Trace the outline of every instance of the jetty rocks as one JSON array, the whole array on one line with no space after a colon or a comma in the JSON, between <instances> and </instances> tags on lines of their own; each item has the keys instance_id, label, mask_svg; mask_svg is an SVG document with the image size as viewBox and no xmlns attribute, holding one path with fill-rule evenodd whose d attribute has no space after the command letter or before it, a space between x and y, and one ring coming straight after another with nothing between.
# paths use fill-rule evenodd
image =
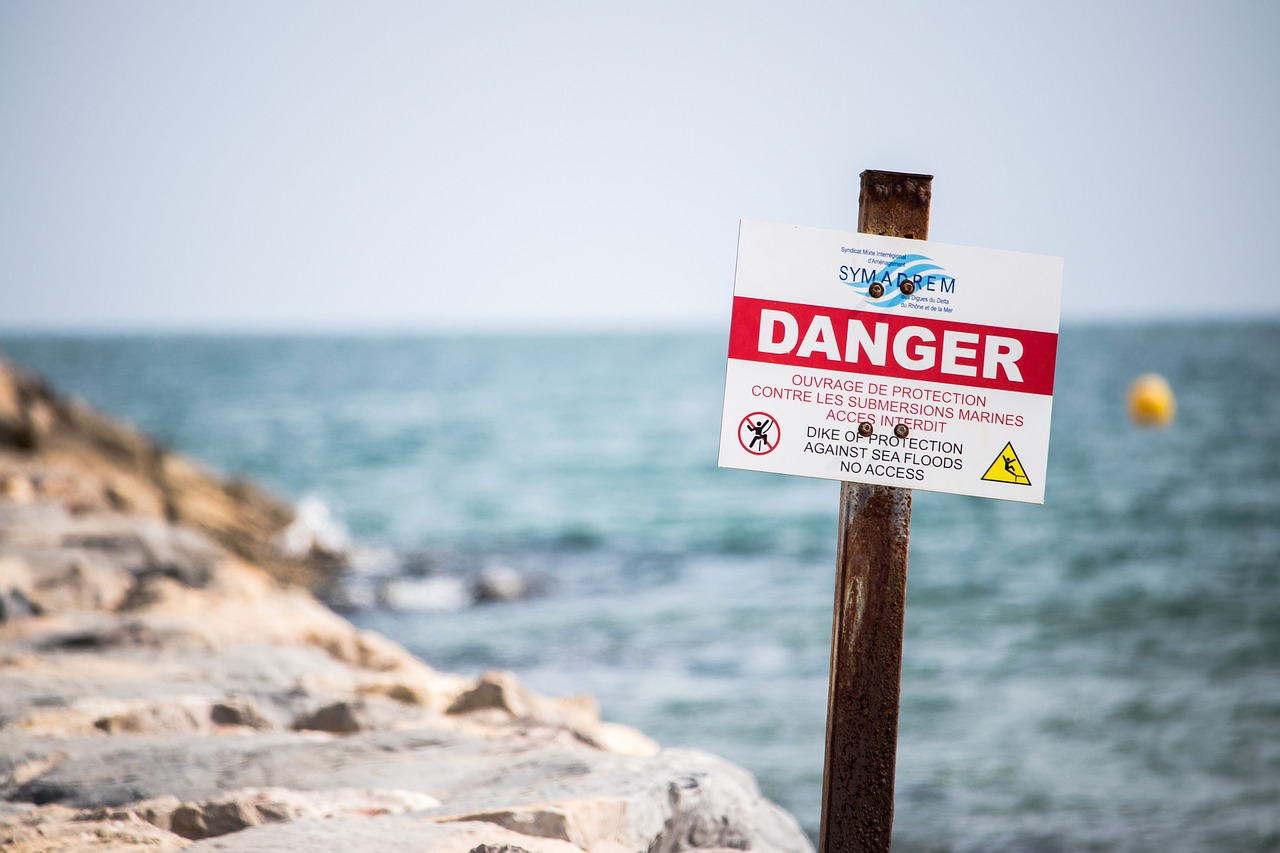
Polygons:
<instances>
[{"instance_id":1,"label":"jetty rocks","mask_svg":"<svg viewBox=\"0 0 1280 853\"><path fill-rule=\"evenodd\" d=\"M440 851L468 853L725 850L804 851L813 849L793 817L762 797L751 774L715 756L690 749L663 749L635 729L604 721L592 698L541 696L502 670L469 677L440 673L385 637L357 629L321 603L314 593L332 581L341 560L319 546L297 549L292 507L246 482L229 482L37 379L0 363L0 849L14 853L72 851Z\"/></svg>"}]
</instances>

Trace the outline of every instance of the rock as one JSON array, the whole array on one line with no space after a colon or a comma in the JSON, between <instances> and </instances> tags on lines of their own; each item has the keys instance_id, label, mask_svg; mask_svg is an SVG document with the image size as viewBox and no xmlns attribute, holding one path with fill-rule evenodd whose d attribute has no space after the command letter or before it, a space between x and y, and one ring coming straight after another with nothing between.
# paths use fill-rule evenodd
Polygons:
<instances>
[{"instance_id":1,"label":"rock","mask_svg":"<svg viewBox=\"0 0 1280 853\"><path fill-rule=\"evenodd\" d=\"M194 531L152 519L122 521L122 515L98 515L65 536L62 544L65 548L82 550L110 556L113 561L128 568L134 576L161 575L175 579L188 587L204 587L209 583L216 566L227 558L226 552L204 536Z\"/></svg>"},{"instance_id":2,"label":"rock","mask_svg":"<svg viewBox=\"0 0 1280 853\"><path fill-rule=\"evenodd\" d=\"M306 730L321 731L336 734L350 734L371 728L370 717L366 704L361 700L332 703L300 718L295 722L293 727L298 730Z\"/></svg>"},{"instance_id":3,"label":"rock","mask_svg":"<svg viewBox=\"0 0 1280 853\"><path fill-rule=\"evenodd\" d=\"M115 510L166 520L198 530L237 556L259 564L281 580L318 590L330 584L339 563L329 554L288 555L279 547L279 536L296 519L292 507L245 480L224 479L186 458L162 447L135 428L103 415L81 400L57 394L43 381L0 362L0 481L4 493L23 501L56 500L73 513Z\"/></svg>"},{"instance_id":4,"label":"rock","mask_svg":"<svg viewBox=\"0 0 1280 853\"><path fill-rule=\"evenodd\" d=\"M223 700L211 702L209 712L210 720L217 726L229 726L244 727L260 731L268 731L279 727L271 715L263 711L260 705L252 696L232 694Z\"/></svg>"},{"instance_id":5,"label":"rock","mask_svg":"<svg viewBox=\"0 0 1280 853\"><path fill-rule=\"evenodd\" d=\"M61 547L62 537L71 523L71 517L65 506L54 501L43 498L34 501L10 502L0 500L0 543L7 552L20 553L26 548L57 549Z\"/></svg>"},{"instance_id":6,"label":"rock","mask_svg":"<svg viewBox=\"0 0 1280 853\"><path fill-rule=\"evenodd\" d=\"M20 618L37 615L41 612L41 608L30 600L22 590L9 587L10 588L0 588L0 623Z\"/></svg>"},{"instance_id":7,"label":"rock","mask_svg":"<svg viewBox=\"0 0 1280 853\"><path fill-rule=\"evenodd\" d=\"M35 488L30 479L22 474L13 474L0 479L0 497L10 502L17 503L30 503L36 498Z\"/></svg>"},{"instance_id":8,"label":"rock","mask_svg":"<svg viewBox=\"0 0 1280 853\"><path fill-rule=\"evenodd\" d=\"M484 673L473 687L459 695L446 711L450 714L462 714L484 709L498 709L520 719L531 719L568 728L592 726L599 722L599 708L594 699L588 696L578 696L549 700L526 689L512 673L500 670L492 670Z\"/></svg>"},{"instance_id":9,"label":"rock","mask_svg":"<svg viewBox=\"0 0 1280 853\"><path fill-rule=\"evenodd\" d=\"M184 804L177 798L170 795L165 795L133 804L124 810L104 809L88 812L90 816L101 819L120 820L140 819L168 832L172 832L172 815Z\"/></svg>"},{"instance_id":10,"label":"rock","mask_svg":"<svg viewBox=\"0 0 1280 853\"><path fill-rule=\"evenodd\" d=\"M794 820L762 797L750 775L712 755L686 750L663 749L635 729L604 721L590 696L551 698L526 688L513 673L494 670L474 679L438 672L386 637L354 628L295 582L271 544L290 518L249 484L223 481L87 407L0 366L0 484L0 591L0 849L25 853L153 851L439 851L443 853L671 853L687 850L807 851L811 847ZM516 594L510 578L492 577L493 597Z\"/></svg>"},{"instance_id":11,"label":"rock","mask_svg":"<svg viewBox=\"0 0 1280 853\"><path fill-rule=\"evenodd\" d=\"M157 481L166 498L168 520L198 529L243 558L263 565L287 568L290 564L276 544L280 532L294 520L291 508L242 481L231 484L222 481L192 461L173 453L164 453L159 461ZM301 573L301 565L294 567Z\"/></svg>"},{"instance_id":12,"label":"rock","mask_svg":"<svg viewBox=\"0 0 1280 853\"><path fill-rule=\"evenodd\" d=\"M491 823L529 837L563 840L585 850L600 846L604 842L616 842L628 833L626 812L628 804L623 798L603 798L556 804L549 804L472 814L450 819L450 822L474 822Z\"/></svg>"},{"instance_id":13,"label":"rock","mask_svg":"<svg viewBox=\"0 0 1280 853\"><path fill-rule=\"evenodd\" d=\"M40 560L33 567L34 578L30 592L31 598L42 612L56 612L72 610L115 610L124 599L133 585L134 578L131 573L114 562L98 559L92 555L67 551Z\"/></svg>"},{"instance_id":14,"label":"rock","mask_svg":"<svg viewBox=\"0 0 1280 853\"><path fill-rule=\"evenodd\" d=\"M583 695L552 699L538 695L524 687L512 673L499 670L487 671L471 688L461 692L447 710L450 715L473 715L491 711L501 712L519 722L527 722L568 731L584 743L623 754L643 757L655 755L658 751L657 743L631 728L601 721L598 704L592 697Z\"/></svg>"},{"instance_id":15,"label":"rock","mask_svg":"<svg viewBox=\"0 0 1280 853\"><path fill-rule=\"evenodd\" d=\"M15 444L21 443L19 437L24 431L26 416L17 379L10 370L0 370L0 442Z\"/></svg>"},{"instance_id":16,"label":"rock","mask_svg":"<svg viewBox=\"0 0 1280 853\"><path fill-rule=\"evenodd\" d=\"M438 806L439 802L432 797L414 791L341 789L315 792L276 788L262 789L248 788L226 793L212 800L179 804L169 815L156 815L176 833L192 840L227 835L253 826L302 819L314 820L345 816L366 816L420 811Z\"/></svg>"},{"instance_id":17,"label":"rock","mask_svg":"<svg viewBox=\"0 0 1280 853\"><path fill-rule=\"evenodd\" d=\"M250 788L232 791L206 801L181 802L171 795L143 801L121 808L77 810L55 805L24 809L7 816L0 815L0 843L6 843L5 850L175 850L188 846L192 840L228 835L250 827L295 820L324 820L333 818L404 814L440 805L434 798L413 791L340 789L318 792Z\"/></svg>"},{"instance_id":18,"label":"rock","mask_svg":"<svg viewBox=\"0 0 1280 853\"><path fill-rule=\"evenodd\" d=\"M137 734L177 733L181 734L210 732L214 729L210 717L199 712L207 711L207 707L192 707L169 700L159 703L143 702L116 713L105 714L94 720L94 727L108 734L128 733Z\"/></svg>"},{"instance_id":19,"label":"rock","mask_svg":"<svg viewBox=\"0 0 1280 853\"><path fill-rule=\"evenodd\" d=\"M530 589L524 578L516 570L500 566L486 569L479 576L473 586L472 593L477 602L492 602L513 601L525 597Z\"/></svg>"},{"instance_id":20,"label":"rock","mask_svg":"<svg viewBox=\"0 0 1280 853\"><path fill-rule=\"evenodd\" d=\"M229 834L264 822L260 813L251 805L233 799L222 802L212 802L198 806L182 805L170 817L171 830L184 837L195 840Z\"/></svg>"},{"instance_id":21,"label":"rock","mask_svg":"<svg viewBox=\"0 0 1280 853\"><path fill-rule=\"evenodd\" d=\"M306 851L312 853L348 853L355 850L383 853L468 853L477 849L532 853L585 853L582 849L566 842L549 839L532 839L491 824L477 823L440 824L415 815L382 815L364 818L335 818L323 821L298 821L260 826L229 836L197 842L187 849L191 853L277 853L281 851ZM619 847L601 847L594 853L622 853Z\"/></svg>"},{"instance_id":22,"label":"rock","mask_svg":"<svg viewBox=\"0 0 1280 853\"><path fill-rule=\"evenodd\" d=\"M439 822L487 823L533 838L554 838L584 849L615 845L615 849L668 851L747 846L759 850L806 850L808 845L793 818L763 799L750 776L717 758L693 750L667 750L649 759L635 759L591 749L536 744L517 738L494 740L443 729L421 728L407 731L362 733L330 741L285 734L241 738L149 739L118 745L110 738L68 740L62 747L67 757L42 774L3 795L38 803L55 801L78 808L117 807L170 792L185 801L225 803L219 788L265 787L314 792L318 786L365 789L392 788L431 794L441 805L422 810L423 816ZM241 804L204 812L223 821L251 822Z\"/></svg>"},{"instance_id":23,"label":"rock","mask_svg":"<svg viewBox=\"0 0 1280 853\"><path fill-rule=\"evenodd\" d=\"M0 624L16 619L38 615L42 612L41 607L30 599L32 581L30 569L22 559L12 556L0 557Z\"/></svg>"},{"instance_id":24,"label":"rock","mask_svg":"<svg viewBox=\"0 0 1280 853\"><path fill-rule=\"evenodd\" d=\"M75 700L65 707L37 710L9 722L6 726L35 736L86 736L96 734L198 734L215 732L216 727L211 717L209 700L202 697L170 697L160 700L143 698L129 699L88 697Z\"/></svg>"},{"instance_id":25,"label":"rock","mask_svg":"<svg viewBox=\"0 0 1280 853\"><path fill-rule=\"evenodd\" d=\"M66 759L67 755L61 752L57 752L20 762L12 767L9 774L9 784L22 785L44 774Z\"/></svg>"},{"instance_id":26,"label":"rock","mask_svg":"<svg viewBox=\"0 0 1280 853\"><path fill-rule=\"evenodd\" d=\"M22 811L8 816L0 815L0 848L9 853L173 853L189 846L188 840L136 817L120 819L96 819L62 806L49 805Z\"/></svg>"}]
</instances>

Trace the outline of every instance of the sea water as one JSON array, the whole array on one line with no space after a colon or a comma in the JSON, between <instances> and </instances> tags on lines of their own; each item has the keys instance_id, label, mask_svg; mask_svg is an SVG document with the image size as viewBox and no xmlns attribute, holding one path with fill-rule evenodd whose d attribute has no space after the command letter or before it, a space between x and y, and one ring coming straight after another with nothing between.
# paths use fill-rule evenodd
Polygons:
<instances>
[{"instance_id":1,"label":"sea water","mask_svg":"<svg viewBox=\"0 0 1280 853\"><path fill-rule=\"evenodd\" d=\"M403 643L438 668L467 673L506 667L543 693L592 693L609 719L637 726L664 744L710 749L753 770L766 794L792 811L812 835L819 823L839 485L715 467L726 344L719 334L602 334L367 337L169 336L3 336L0 352L228 474L245 474L305 506L314 523L354 550L350 617ZM1274 851L1280 848L1280 323L1068 326L1062 331L1045 506L914 492L894 834L896 851ZM1139 430L1125 418L1128 381L1147 370L1164 374L1179 398L1177 421L1166 430ZM461 579L498 570L517 572L535 592L519 601L470 606Z\"/></svg>"}]
</instances>

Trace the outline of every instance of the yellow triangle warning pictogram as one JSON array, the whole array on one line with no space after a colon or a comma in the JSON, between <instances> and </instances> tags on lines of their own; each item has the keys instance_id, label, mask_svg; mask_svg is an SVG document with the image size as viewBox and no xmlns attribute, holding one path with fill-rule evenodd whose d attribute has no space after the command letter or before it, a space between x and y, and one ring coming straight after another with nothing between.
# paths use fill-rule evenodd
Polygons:
<instances>
[{"instance_id":1,"label":"yellow triangle warning pictogram","mask_svg":"<svg viewBox=\"0 0 1280 853\"><path fill-rule=\"evenodd\" d=\"M1028 485L1032 485L1011 443L1006 444L1001 452L991 464L981 479L987 481Z\"/></svg>"}]
</instances>

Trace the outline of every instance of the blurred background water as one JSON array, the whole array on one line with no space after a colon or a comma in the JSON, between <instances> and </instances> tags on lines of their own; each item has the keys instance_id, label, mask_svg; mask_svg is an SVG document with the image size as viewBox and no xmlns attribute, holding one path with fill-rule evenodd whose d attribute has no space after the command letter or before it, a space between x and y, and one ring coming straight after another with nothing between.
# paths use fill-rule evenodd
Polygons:
<instances>
[{"instance_id":1,"label":"blurred background water","mask_svg":"<svg viewBox=\"0 0 1280 853\"><path fill-rule=\"evenodd\" d=\"M715 468L726 341L715 333L398 337L144 336L3 336L0 348L9 358L228 474L245 474L303 505L355 552L352 619L401 641L437 668L467 673L502 666L545 693L593 693L608 718L638 726L664 744L703 747L741 763L813 833L818 828L834 569L838 484ZM1067 326L1062 336L1045 506L915 492L910 558L894 847L899 851L1276 851L1280 840L1280 324ZM1167 430L1139 430L1125 418L1125 388L1146 370L1165 374L1179 399L1178 420ZM537 595L472 607L448 579L500 569L534 582Z\"/></svg>"}]
</instances>

